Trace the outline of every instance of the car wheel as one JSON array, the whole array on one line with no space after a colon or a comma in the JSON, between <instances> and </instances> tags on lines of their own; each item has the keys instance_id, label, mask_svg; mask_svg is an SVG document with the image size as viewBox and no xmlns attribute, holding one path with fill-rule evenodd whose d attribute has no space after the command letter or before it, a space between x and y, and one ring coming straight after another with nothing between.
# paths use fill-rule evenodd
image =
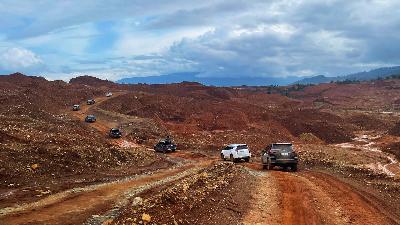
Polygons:
<instances>
[{"instance_id":1,"label":"car wheel","mask_svg":"<svg viewBox=\"0 0 400 225\"><path fill-rule=\"evenodd\" d=\"M267 165L264 164L262 165L263 169L267 169Z\"/></svg>"},{"instance_id":2,"label":"car wheel","mask_svg":"<svg viewBox=\"0 0 400 225\"><path fill-rule=\"evenodd\" d=\"M230 161L235 162L236 162L236 161L231 153L230 157Z\"/></svg>"},{"instance_id":3,"label":"car wheel","mask_svg":"<svg viewBox=\"0 0 400 225\"><path fill-rule=\"evenodd\" d=\"M291 171L296 172L297 170L297 164L295 164L291 166Z\"/></svg>"},{"instance_id":4,"label":"car wheel","mask_svg":"<svg viewBox=\"0 0 400 225\"><path fill-rule=\"evenodd\" d=\"M226 161L226 157L225 159L224 154L221 153L221 159L224 161Z\"/></svg>"},{"instance_id":5,"label":"car wheel","mask_svg":"<svg viewBox=\"0 0 400 225\"><path fill-rule=\"evenodd\" d=\"M245 157L245 162L249 162L250 161L250 157L246 158Z\"/></svg>"}]
</instances>

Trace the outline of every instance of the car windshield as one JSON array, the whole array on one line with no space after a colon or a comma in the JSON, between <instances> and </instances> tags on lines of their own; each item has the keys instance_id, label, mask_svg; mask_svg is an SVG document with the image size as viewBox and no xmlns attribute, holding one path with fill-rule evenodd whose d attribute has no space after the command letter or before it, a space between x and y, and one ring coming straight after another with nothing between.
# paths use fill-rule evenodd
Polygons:
<instances>
[{"instance_id":1,"label":"car windshield","mask_svg":"<svg viewBox=\"0 0 400 225\"><path fill-rule=\"evenodd\" d=\"M116 128L110 130L113 132L119 132L119 129L114 129Z\"/></svg>"},{"instance_id":2,"label":"car windshield","mask_svg":"<svg viewBox=\"0 0 400 225\"><path fill-rule=\"evenodd\" d=\"M230 150L234 148L231 146L227 146L222 150Z\"/></svg>"},{"instance_id":3,"label":"car windshield","mask_svg":"<svg viewBox=\"0 0 400 225\"><path fill-rule=\"evenodd\" d=\"M292 144L273 144L271 149L278 150L282 152L289 152L293 151Z\"/></svg>"}]
</instances>

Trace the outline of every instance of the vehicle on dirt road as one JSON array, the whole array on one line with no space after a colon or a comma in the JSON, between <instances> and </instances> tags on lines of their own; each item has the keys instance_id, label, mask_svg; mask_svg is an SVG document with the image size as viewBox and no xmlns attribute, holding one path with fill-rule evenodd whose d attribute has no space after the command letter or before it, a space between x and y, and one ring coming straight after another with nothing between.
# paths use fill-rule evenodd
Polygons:
<instances>
[{"instance_id":1,"label":"vehicle on dirt road","mask_svg":"<svg viewBox=\"0 0 400 225\"><path fill-rule=\"evenodd\" d=\"M94 99L90 99L88 100L87 101L87 105L91 105L95 104L95 100Z\"/></svg>"},{"instance_id":2,"label":"vehicle on dirt road","mask_svg":"<svg viewBox=\"0 0 400 225\"><path fill-rule=\"evenodd\" d=\"M106 97L112 97L112 93L111 92L107 92L109 93L106 93Z\"/></svg>"},{"instance_id":3,"label":"vehicle on dirt road","mask_svg":"<svg viewBox=\"0 0 400 225\"><path fill-rule=\"evenodd\" d=\"M174 144L172 140L169 140L168 138L160 141L155 145L154 146L154 150L157 152L161 152L165 153L170 152L175 152L177 147L176 144Z\"/></svg>"},{"instance_id":4,"label":"vehicle on dirt road","mask_svg":"<svg viewBox=\"0 0 400 225\"><path fill-rule=\"evenodd\" d=\"M122 132L117 128L111 128L109 132L109 136L112 138L118 138L122 137Z\"/></svg>"},{"instance_id":5,"label":"vehicle on dirt road","mask_svg":"<svg viewBox=\"0 0 400 225\"><path fill-rule=\"evenodd\" d=\"M249 162L251 157L251 154L247 145L245 144L231 144L222 149L221 152L221 159L225 161L226 160L228 159L232 161L233 162L237 162L241 160L243 160L247 162Z\"/></svg>"},{"instance_id":6,"label":"vehicle on dirt road","mask_svg":"<svg viewBox=\"0 0 400 225\"><path fill-rule=\"evenodd\" d=\"M267 170L273 169L274 166L278 166L282 167L286 170L289 166L292 171L297 171L298 160L298 156L296 152L294 151L292 143L274 143L269 145L262 151L261 162L262 164L264 169L269 169Z\"/></svg>"},{"instance_id":7,"label":"vehicle on dirt road","mask_svg":"<svg viewBox=\"0 0 400 225\"><path fill-rule=\"evenodd\" d=\"M74 106L73 104L73 108L72 106L73 111L79 111L80 109L80 105L79 104L75 104Z\"/></svg>"},{"instance_id":8,"label":"vehicle on dirt road","mask_svg":"<svg viewBox=\"0 0 400 225\"><path fill-rule=\"evenodd\" d=\"M96 117L93 115L88 115L87 117L86 115L85 122L91 123L96 122Z\"/></svg>"}]
</instances>

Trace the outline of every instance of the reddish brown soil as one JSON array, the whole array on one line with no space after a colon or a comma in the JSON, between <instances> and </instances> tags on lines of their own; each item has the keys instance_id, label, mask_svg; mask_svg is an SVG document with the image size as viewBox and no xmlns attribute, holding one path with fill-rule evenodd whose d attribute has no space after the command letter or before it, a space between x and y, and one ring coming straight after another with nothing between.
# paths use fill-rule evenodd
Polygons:
<instances>
[{"instance_id":1,"label":"reddish brown soil","mask_svg":"<svg viewBox=\"0 0 400 225\"><path fill-rule=\"evenodd\" d=\"M366 169L365 165L388 164L388 156L378 150L340 147L336 143L351 142L355 131L369 130L383 136L369 147L382 147L387 152L398 155L398 138L387 134L396 135L395 112L386 115L380 111L389 109L398 96L400 82L396 80L369 82L358 84L326 84L302 88L282 87L267 95L268 87L216 88L188 82L168 85L120 85L90 77L77 78L68 83L15 74L0 77L0 193L0 222L7 224L79 224L89 220L117 224L141 222L144 213L151 216L151 223L189 224L399 224L399 184L396 178L374 173ZM297 174L276 170L263 172L257 158L261 149L270 143L294 141L301 151L301 170ZM219 151L224 145L237 142L248 143L254 157L253 162L233 164L229 162L213 163L218 159ZM167 155L157 154L149 148L160 138L170 133L178 144L178 151ZM125 136L119 140L108 139L107 132L112 127L121 127ZM84 123L83 119L88 113L98 115L98 121L91 124ZM82 111L70 112L70 105L82 103ZM92 106L85 106L84 101L94 97L98 102ZM133 204L138 195L145 201L138 205ZM331 171L333 175L316 171L317 166L324 171ZM103 97L109 90L115 95L110 98ZM111 209L117 210L118 214L108 215ZM283 90L288 96L275 94ZM143 174L137 177L128 177L133 174ZM367 144L359 141L362 148Z\"/></svg>"},{"instance_id":2,"label":"reddish brown soil","mask_svg":"<svg viewBox=\"0 0 400 225\"><path fill-rule=\"evenodd\" d=\"M151 224L240 224L240 221L250 204L249 200L250 196L249 188L253 188L255 183L250 175L245 173L239 168L229 163L220 163L200 171L192 176L188 177L168 186L157 189L154 189L139 195L145 202L141 205L135 205L132 207L126 207L121 215L112 222L112 224L140 223L143 213L151 215Z\"/></svg>"},{"instance_id":3,"label":"reddish brown soil","mask_svg":"<svg viewBox=\"0 0 400 225\"><path fill-rule=\"evenodd\" d=\"M40 224L44 223L49 224L65 224L66 221L71 224L81 224L91 215L111 209L114 204L119 200L124 197L124 193L131 189L158 181L171 176L176 175L195 166L199 168L206 166L211 162L205 161L200 163L187 165L177 169L163 171L147 176L141 177L137 179L129 179L124 181L98 186L92 191L91 190L80 192L76 194L72 193L65 194L61 193L55 196L51 196L40 201L38 203L19 208L14 209L15 213L11 213L0 218L4 224L20 224L35 223Z\"/></svg>"},{"instance_id":4,"label":"reddish brown soil","mask_svg":"<svg viewBox=\"0 0 400 225\"><path fill-rule=\"evenodd\" d=\"M396 122L398 123L395 123L393 127L389 130L389 134L396 136L400 136L400 122Z\"/></svg>"},{"instance_id":5,"label":"reddish brown soil","mask_svg":"<svg viewBox=\"0 0 400 225\"><path fill-rule=\"evenodd\" d=\"M400 80L396 79L394 80L387 80L366 82L362 82L358 84L323 84L306 87L304 90L290 93L291 96L308 102L312 105L316 102L322 102L324 108L328 108L336 110L338 109L363 110L390 110L394 107L392 105L398 98L398 94L396 94L400 88Z\"/></svg>"}]
</instances>

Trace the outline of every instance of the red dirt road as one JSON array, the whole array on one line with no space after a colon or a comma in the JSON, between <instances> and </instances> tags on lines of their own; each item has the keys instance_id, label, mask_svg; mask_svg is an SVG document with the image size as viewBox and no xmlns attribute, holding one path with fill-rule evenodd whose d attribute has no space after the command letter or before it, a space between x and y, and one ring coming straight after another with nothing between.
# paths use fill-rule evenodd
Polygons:
<instances>
[{"instance_id":1,"label":"red dirt road","mask_svg":"<svg viewBox=\"0 0 400 225\"><path fill-rule=\"evenodd\" d=\"M92 215L99 213L104 213L108 210L113 208L118 202L124 199L127 192L142 188L145 186L150 186L155 185L159 182L167 178L174 178L167 182L170 182L181 177L177 175L186 175L182 172L192 169L199 169L207 166L213 161L208 160L186 165L176 169L166 170L150 175L145 175L130 179L123 180L106 184L92 186L82 191L69 191L53 195L34 203L10 209L8 212L0 212L0 218L1 224L80 224L86 221Z\"/></svg>"},{"instance_id":2,"label":"red dirt road","mask_svg":"<svg viewBox=\"0 0 400 225\"><path fill-rule=\"evenodd\" d=\"M400 222L390 217L390 209L384 208L380 205L379 200L369 193L360 191L346 183L328 174L317 172L311 172L289 173L277 171L272 171L272 175L274 176L278 183L282 198L282 219L281 224L302 224L306 225L315 224L358 224L362 225L367 224L395 224Z\"/></svg>"}]
</instances>

